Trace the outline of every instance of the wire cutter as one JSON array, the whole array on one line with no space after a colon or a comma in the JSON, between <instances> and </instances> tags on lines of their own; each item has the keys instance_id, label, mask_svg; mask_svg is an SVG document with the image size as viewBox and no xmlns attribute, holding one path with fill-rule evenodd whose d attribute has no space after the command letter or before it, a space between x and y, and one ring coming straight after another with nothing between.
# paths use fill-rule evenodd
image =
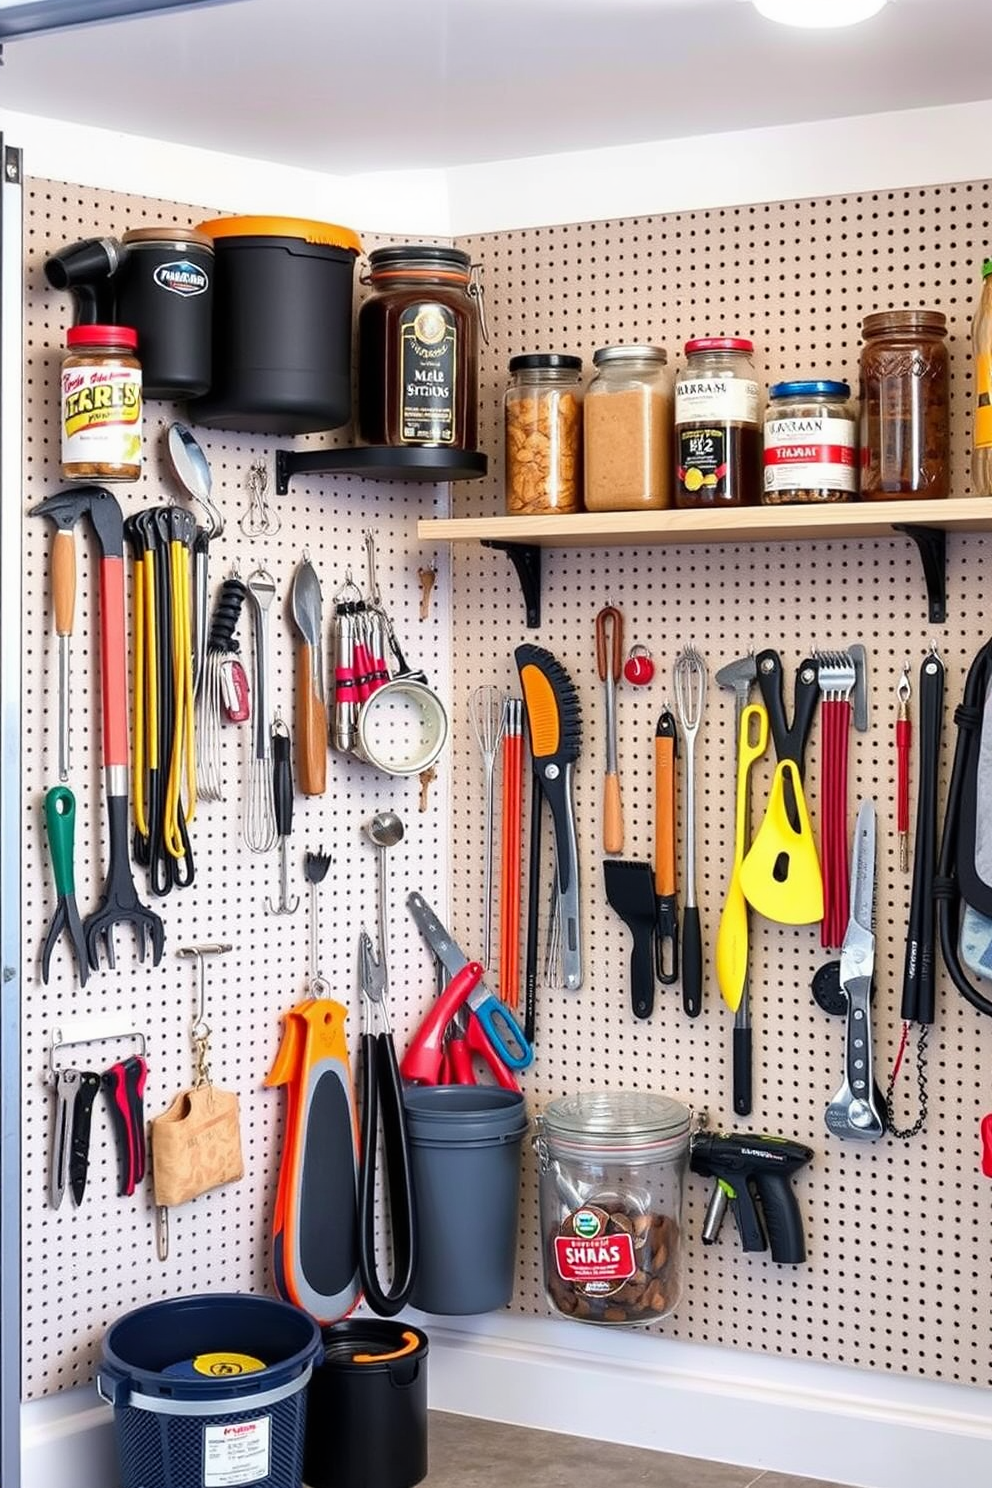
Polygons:
<instances>
[{"instance_id":1,"label":"wire cutter","mask_svg":"<svg viewBox=\"0 0 992 1488\"><path fill-rule=\"evenodd\" d=\"M394 1317L408 1302L416 1275L418 1253L412 1173L400 1075L385 1002L386 974L384 962L376 957L371 939L363 928L359 941L359 972L363 1011L363 1027L361 1037L362 1086L359 1186L359 1266L366 1301L375 1313L384 1317ZM389 1237L395 1277L388 1291L380 1284L376 1263L375 1186L380 1117L388 1193ZM375 1032L377 1013L383 1027Z\"/></svg>"}]
</instances>

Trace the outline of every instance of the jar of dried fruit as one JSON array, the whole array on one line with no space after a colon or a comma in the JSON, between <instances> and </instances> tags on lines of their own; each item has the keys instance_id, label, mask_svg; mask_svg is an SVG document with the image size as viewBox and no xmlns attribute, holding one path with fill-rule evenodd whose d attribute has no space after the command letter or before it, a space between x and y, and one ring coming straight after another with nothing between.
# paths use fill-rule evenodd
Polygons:
<instances>
[{"instance_id":1,"label":"jar of dried fruit","mask_svg":"<svg viewBox=\"0 0 992 1488\"><path fill-rule=\"evenodd\" d=\"M595 352L593 359L597 372L586 393L584 408L584 444L585 508L590 511L629 511L667 508L671 501L671 440L672 406L670 385L666 371L667 355L663 349L646 344L604 347Z\"/></svg>"},{"instance_id":2,"label":"jar of dried fruit","mask_svg":"<svg viewBox=\"0 0 992 1488\"><path fill-rule=\"evenodd\" d=\"M577 1320L606 1324L647 1324L670 1314L679 1302L682 1283L681 1224L683 1189L689 1153L690 1111L681 1101L641 1091L584 1093L552 1101L538 1119L535 1143L540 1165L540 1210L547 1298L555 1311Z\"/></svg>"},{"instance_id":3,"label":"jar of dried fruit","mask_svg":"<svg viewBox=\"0 0 992 1488\"><path fill-rule=\"evenodd\" d=\"M506 511L511 515L558 513L572 513L581 510L582 474L582 398L580 385L582 362L577 356L548 353L514 356L509 363L511 380L504 397Z\"/></svg>"}]
</instances>

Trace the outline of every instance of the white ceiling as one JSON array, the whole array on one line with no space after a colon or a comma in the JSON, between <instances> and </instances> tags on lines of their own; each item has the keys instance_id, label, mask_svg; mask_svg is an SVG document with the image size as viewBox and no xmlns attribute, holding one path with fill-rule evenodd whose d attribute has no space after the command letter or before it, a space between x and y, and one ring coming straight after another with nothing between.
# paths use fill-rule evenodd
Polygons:
<instances>
[{"instance_id":1,"label":"white ceiling","mask_svg":"<svg viewBox=\"0 0 992 1488\"><path fill-rule=\"evenodd\" d=\"M992 0L893 0L877 18L842 32L793 31L762 20L746 0L353 0L238 0L213 8L97 26L7 44L0 80L0 107L337 174L436 167L984 99L992 96Z\"/></svg>"}]
</instances>

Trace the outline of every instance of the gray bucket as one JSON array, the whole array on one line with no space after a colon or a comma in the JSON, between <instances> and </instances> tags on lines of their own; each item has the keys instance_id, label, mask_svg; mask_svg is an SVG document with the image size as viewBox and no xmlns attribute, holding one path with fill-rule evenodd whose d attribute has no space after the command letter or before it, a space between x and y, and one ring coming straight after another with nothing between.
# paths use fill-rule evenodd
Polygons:
<instances>
[{"instance_id":1,"label":"gray bucket","mask_svg":"<svg viewBox=\"0 0 992 1488\"><path fill-rule=\"evenodd\" d=\"M503 1307L512 1299L519 1199L520 1149L528 1124L523 1095L492 1086L441 1086L407 1088L404 1097L415 1187L420 1259L410 1304L426 1312L445 1315L475 1314Z\"/></svg>"}]
</instances>

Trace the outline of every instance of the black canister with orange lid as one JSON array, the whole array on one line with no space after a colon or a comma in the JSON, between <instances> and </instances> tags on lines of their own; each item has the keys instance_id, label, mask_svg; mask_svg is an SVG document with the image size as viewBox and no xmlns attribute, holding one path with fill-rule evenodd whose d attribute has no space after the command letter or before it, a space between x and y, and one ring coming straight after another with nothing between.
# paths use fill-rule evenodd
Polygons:
<instances>
[{"instance_id":1,"label":"black canister with orange lid","mask_svg":"<svg viewBox=\"0 0 992 1488\"><path fill-rule=\"evenodd\" d=\"M345 227L295 218L231 217L200 223L197 230L212 239L215 255L212 371L210 392L190 405L191 418L203 426L253 433L288 435L334 429L351 421L353 269L361 245L357 234Z\"/></svg>"}]
</instances>

